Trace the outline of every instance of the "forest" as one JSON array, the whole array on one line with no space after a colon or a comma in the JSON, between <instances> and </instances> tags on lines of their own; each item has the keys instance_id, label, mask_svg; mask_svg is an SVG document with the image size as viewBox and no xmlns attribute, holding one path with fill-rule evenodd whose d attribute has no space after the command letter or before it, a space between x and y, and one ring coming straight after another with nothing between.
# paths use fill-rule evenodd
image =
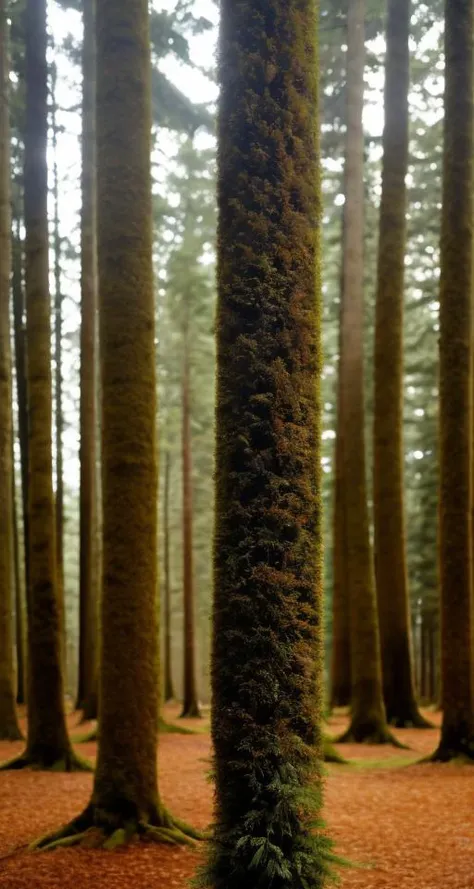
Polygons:
<instances>
[{"instance_id":1,"label":"forest","mask_svg":"<svg viewBox=\"0 0 474 889\"><path fill-rule=\"evenodd\" d=\"M19 0L0 0L0 889L329 889L474 889L474 0Z\"/></svg>"}]
</instances>

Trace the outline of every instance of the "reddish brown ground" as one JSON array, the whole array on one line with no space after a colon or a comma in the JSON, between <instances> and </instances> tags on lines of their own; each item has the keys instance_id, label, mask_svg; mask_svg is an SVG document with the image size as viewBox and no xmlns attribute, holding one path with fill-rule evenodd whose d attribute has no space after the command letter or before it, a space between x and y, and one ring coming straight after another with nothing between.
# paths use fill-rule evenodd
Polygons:
<instances>
[{"instance_id":1,"label":"reddish brown ground","mask_svg":"<svg viewBox=\"0 0 474 889\"><path fill-rule=\"evenodd\" d=\"M326 820L339 852L359 865L342 873L342 886L346 889L474 889L474 768L468 766L412 765L415 758L433 750L439 733L435 729L426 731L406 730L396 733L412 749L408 751L352 745L338 748L355 764L330 768L326 784ZM113 853L85 850L58 850L54 852L29 854L18 848L76 815L88 800L93 777L81 774L66 775L24 772L0 773L0 888L5 889L159 889L185 889L200 855L189 850L153 846L128 848ZM204 724L194 736L162 735L158 761L162 794L172 811L198 826L205 827L211 818L211 787L206 778L211 748ZM0 743L0 761L20 750L21 744ZM331 721L330 730L336 734L346 725L342 716ZM93 759L96 745L81 745L81 752ZM174 719L178 712L170 708L165 716ZM77 718L71 717L71 728Z\"/></svg>"}]
</instances>

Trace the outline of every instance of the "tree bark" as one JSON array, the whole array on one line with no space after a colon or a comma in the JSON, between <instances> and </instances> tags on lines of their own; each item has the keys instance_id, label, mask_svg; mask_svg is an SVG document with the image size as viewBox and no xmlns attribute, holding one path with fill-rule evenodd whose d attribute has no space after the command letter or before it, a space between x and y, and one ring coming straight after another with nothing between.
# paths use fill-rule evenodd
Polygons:
<instances>
[{"instance_id":1,"label":"tree bark","mask_svg":"<svg viewBox=\"0 0 474 889\"><path fill-rule=\"evenodd\" d=\"M389 0L386 33L385 94L385 122L383 138L382 190L380 211L374 353L374 419L373 442L374 552L382 661L383 691L388 722L399 727L428 727L427 723L419 713L416 701L411 654L403 479L403 329L404 267L406 240L406 177L408 169L408 117L410 0Z\"/></svg>"},{"instance_id":2,"label":"tree bark","mask_svg":"<svg viewBox=\"0 0 474 889\"><path fill-rule=\"evenodd\" d=\"M74 755L68 738L64 710L63 680L61 665L61 641L60 610L57 592L55 520L52 475L52 386L50 352L51 335L48 260L49 247L47 205L48 188L47 175L47 119L46 0L27 0L25 20L26 58L26 112L24 170L24 192L26 243L27 368L29 448L28 454L29 468L28 492L30 589L28 599L28 737L25 753L3 766L9 768L35 767L67 770L83 767Z\"/></svg>"},{"instance_id":3,"label":"tree bark","mask_svg":"<svg viewBox=\"0 0 474 889\"><path fill-rule=\"evenodd\" d=\"M59 208L59 178L57 160L58 149L57 144L56 101L56 65L52 65L52 138L53 160L53 243L54 265L54 328L55 408L54 412L55 434L56 492L55 498L57 590L60 608L61 626L61 641L64 677L66 678L67 672L66 615L65 603L63 546L64 534L64 495L63 472L63 449L62 445L64 425L63 407L62 350L62 303L61 280L61 246Z\"/></svg>"},{"instance_id":4,"label":"tree bark","mask_svg":"<svg viewBox=\"0 0 474 889\"><path fill-rule=\"evenodd\" d=\"M347 538L347 573L349 584L351 667L351 724L341 740L346 741L385 743L394 740L387 729L382 690L381 661L372 552L370 543L366 480L364 417L363 346L364 192L364 139L362 122L364 91L365 37L365 0L349 0L347 26L347 133L346 138L343 271L339 372L341 380L341 414L345 427L341 431L343 452L345 517Z\"/></svg>"},{"instance_id":5,"label":"tree bark","mask_svg":"<svg viewBox=\"0 0 474 889\"><path fill-rule=\"evenodd\" d=\"M97 237L96 204L95 99L96 80L95 39L95 0L85 0L83 8L84 31L83 50L83 77L82 190L81 237L81 343L80 460L80 608L78 709L82 709L84 719L97 719L98 601L97 493L96 474L97 453L96 444L97 359L96 355L97 327Z\"/></svg>"},{"instance_id":6,"label":"tree bark","mask_svg":"<svg viewBox=\"0 0 474 889\"><path fill-rule=\"evenodd\" d=\"M460 755L474 759L474 692L471 497L472 429L471 420L472 301L473 119L473 56L474 10L470 0L446 0L445 43L445 113L440 278L440 482L439 504L442 662L442 703L443 717L440 743L433 759L445 761Z\"/></svg>"},{"instance_id":7,"label":"tree bark","mask_svg":"<svg viewBox=\"0 0 474 889\"><path fill-rule=\"evenodd\" d=\"M104 847L111 849L137 835L169 843L185 841L187 831L165 811L158 793L157 774L158 690L159 685L157 603L157 507L156 407L154 297L152 251L151 126L151 71L148 0L105 0L96 5L97 92L96 97L97 144L97 232L99 288L98 292L102 401L103 587L101 602L101 661L99 687L99 747L92 797L86 810L58 833L40 841L39 846L81 842L85 833L102 831Z\"/></svg>"},{"instance_id":8,"label":"tree bark","mask_svg":"<svg viewBox=\"0 0 474 889\"><path fill-rule=\"evenodd\" d=\"M193 544L192 464L191 419L190 386L189 325L186 317L183 332L183 366L182 389L182 468L183 500L183 587L184 619L183 707L181 717L200 717L196 678L195 623ZM184 310L187 314L187 305Z\"/></svg>"},{"instance_id":9,"label":"tree bark","mask_svg":"<svg viewBox=\"0 0 474 889\"><path fill-rule=\"evenodd\" d=\"M15 222L15 231L13 236L12 257L12 289L14 328L15 362L17 389L18 415L18 428L20 451L22 498L22 510L25 568L25 587L27 602L29 594L29 526L28 503L28 415L26 365L26 325L24 319L26 313L25 298L23 282L23 252L20 234L20 222L18 218Z\"/></svg>"},{"instance_id":10,"label":"tree bark","mask_svg":"<svg viewBox=\"0 0 474 889\"><path fill-rule=\"evenodd\" d=\"M164 672L163 693L164 701L166 702L174 699L174 690L172 676L172 645L171 622L171 588L170 565L170 486L171 464L169 451L167 449L164 459L163 517L164 559Z\"/></svg>"},{"instance_id":11,"label":"tree bark","mask_svg":"<svg viewBox=\"0 0 474 889\"><path fill-rule=\"evenodd\" d=\"M24 600L21 569L20 544L18 529L18 515L16 499L16 491L13 448L12 449L12 517L13 539L14 581L15 595L15 623L16 657L17 670L16 675L16 698L17 704L24 704L26 700L26 678L25 645L24 606Z\"/></svg>"},{"instance_id":12,"label":"tree bark","mask_svg":"<svg viewBox=\"0 0 474 889\"><path fill-rule=\"evenodd\" d=\"M218 265L216 439L216 524L215 528L212 680L213 694L212 731L215 753L216 808L214 833L205 881L216 889L321 887L326 869L325 838L312 826L320 801L322 647L321 626L322 586L319 374L321 363L320 327L318 135L317 8L312 0L295 3L222 0L219 63L220 97L218 131ZM317 791L313 806L307 795L310 786Z\"/></svg>"},{"instance_id":13,"label":"tree bark","mask_svg":"<svg viewBox=\"0 0 474 889\"><path fill-rule=\"evenodd\" d=\"M22 737L18 724L15 702L15 676L13 656L13 624L12 620L14 591L13 587L14 547L12 503L13 477L12 448L13 425L12 420L12 397L10 327L11 219L10 204L10 139L8 89L9 78L7 17L4 0L0 0L0 222L0 503L2 507L2 517L0 523L0 740L15 740Z\"/></svg>"}]
</instances>

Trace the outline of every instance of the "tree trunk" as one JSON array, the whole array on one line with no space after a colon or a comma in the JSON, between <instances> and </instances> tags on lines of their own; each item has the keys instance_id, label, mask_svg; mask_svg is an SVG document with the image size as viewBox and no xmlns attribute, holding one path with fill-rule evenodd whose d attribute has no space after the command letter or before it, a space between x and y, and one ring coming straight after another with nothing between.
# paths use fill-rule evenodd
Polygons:
<instances>
[{"instance_id":1,"label":"tree trunk","mask_svg":"<svg viewBox=\"0 0 474 889\"><path fill-rule=\"evenodd\" d=\"M12 448L12 516L13 538L14 581L15 593L15 627L16 649L16 661L17 665L16 680L17 687L16 698L17 704L24 704L26 700L26 679L25 646L24 605L21 570L20 545L18 530L18 517L16 499L16 492L13 447Z\"/></svg>"},{"instance_id":2,"label":"tree trunk","mask_svg":"<svg viewBox=\"0 0 474 889\"><path fill-rule=\"evenodd\" d=\"M17 719L15 700L15 676L13 656L13 569L14 563L12 511L13 470L12 455L12 391L11 370L10 323L11 222L10 203L10 136L8 90L9 77L7 19L4 0L0 0L0 226L0 503L2 507L2 515L0 523L0 739L13 740L22 738Z\"/></svg>"},{"instance_id":3,"label":"tree trunk","mask_svg":"<svg viewBox=\"0 0 474 889\"><path fill-rule=\"evenodd\" d=\"M97 322L97 255L95 117L95 4L94 0L87 0L84 4L83 77L82 192L81 239L81 361L80 444L80 611L78 708L83 710L84 719L97 719L97 702L98 582L96 451L96 402L97 362L96 358Z\"/></svg>"},{"instance_id":4,"label":"tree trunk","mask_svg":"<svg viewBox=\"0 0 474 889\"><path fill-rule=\"evenodd\" d=\"M20 235L20 222L17 218L13 237L12 258L12 290L14 325L15 363L17 390L18 414L18 428L20 451L22 498L22 508L25 572L25 587L27 602L29 594L29 526L28 503L28 415L26 365L26 325L24 319L26 311L23 281L23 253Z\"/></svg>"},{"instance_id":5,"label":"tree trunk","mask_svg":"<svg viewBox=\"0 0 474 889\"><path fill-rule=\"evenodd\" d=\"M171 596L170 557L170 484L171 464L169 451L166 450L164 460L163 518L164 556L164 670L163 693L164 701L166 702L174 699L174 692L172 674Z\"/></svg>"},{"instance_id":6,"label":"tree trunk","mask_svg":"<svg viewBox=\"0 0 474 889\"><path fill-rule=\"evenodd\" d=\"M63 551L64 527L63 450L62 445L64 423L62 390L63 386L62 373L62 304L61 281L61 246L59 212L59 180L57 160L56 89L56 65L52 65L52 122L53 176L53 201L54 205L53 228L54 276L54 354L55 376L55 444L56 484L55 510L56 528L56 559L57 591L60 608L61 626L61 640L64 678L67 674L66 614L65 603Z\"/></svg>"},{"instance_id":7,"label":"tree trunk","mask_svg":"<svg viewBox=\"0 0 474 889\"><path fill-rule=\"evenodd\" d=\"M318 176L318 87L316 50L318 23L316 3L308 0L297 3L221 0L218 204L219 209L218 254L216 469L216 517L212 678L213 694L212 731L215 753L216 804L214 833L205 879L215 889L320 887L324 881L326 841L314 825L320 803L322 672L321 608L322 589L319 373L321 364L319 304L320 288L318 263L320 203ZM315 790L314 806L307 794Z\"/></svg>"},{"instance_id":8,"label":"tree trunk","mask_svg":"<svg viewBox=\"0 0 474 889\"><path fill-rule=\"evenodd\" d=\"M151 136L151 67L147 0L124 0L96 4L97 98L97 215L99 288L98 292L102 394L103 589L101 600L101 660L99 690L99 747L92 798L85 812L58 833L39 842L40 846L80 842L88 831L104 830L106 848L112 848L138 834L169 843L186 839L184 832L165 810L159 798L157 783L158 682L156 397L152 247Z\"/></svg>"},{"instance_id":9,"label":"tree trunk","mask_svg":"<svg viewBox=\"0 0 474 889\"><path fill-rule=\"evenodd\" d=\"M28 491L30 582L28 621L28 739L25 753L4 766L15 769L30 765L38 768L70 770L82 766L74 756L67 734L64 707L61 659L60 609L57 595L55 521L52 475L52 387L50 353L51 332L48 264L47 169L47 119L46 0L27 0L25 20L26 56L26 105L24 189L26 241L27 371L29 447L29 478Z\"/></svg>"},{"instance_id":10,"label":"tree trunk","mask_svg":"<svg viewBox=\"0 0 474 889\"><path fill-rule=\"evenodd\" d=\"M334 465L334 502L333 525L333 588L332 611L333 620L332 633L331 688L330 707L343 707L349 705L351 700L351 669L350 622L349 579L347 573L348 562L346 508L344 494L348 482L344 474L344 448L343 441L345 422L342 412L343 406L341 373L339 371L337 389L337 426ZM342 310L343 304L342 295L343 277L341 274L341 295L339 349L339 362L341 354ZM342 243L344 246L344 223L342 229Z\"/></svg>"},{"instance_id":11,"label":"tree trunk","mask_svg":"<svg viewBox=\"0 0 474 889\"><path fill-rule=\"evenodd\" d=\"M474 759L474 682L472 626L473 614L472 589L471 488L472 430L471 425L472 289L473 95L473 38L474 12L471 0L446 0L445 44L445 127L440 274L440 502L439 508L442 653L442 702L443 718L440 743L433 759L445 761L461 755Z\"/></svg>"},{"instance_id":12,"label":"tree trunk","mask_svg":"<svg viewBox=\"0 0 474 889\"><path fill-rule=\"evenodd\" d=\"M181 717L201 717L198 700L196 678L195 625L193 544L192 463L191 418L190 385L189 325L186 318L183 334L183 349L182 408L182 473L183 495L183 582L184 617L183 672L183 706Z\"/></svg>"},{"instance_id":13,"label":"tree trunk","mask_svg":"<svg viewBox=\"0 0 474 889\"><path fill-rule=\"evenodd\" d=\"M388 722L399 727L428 727L417 707L411 658L408 583L405 546L405 525L403 479L403 326L404 268L406 237L406 189L405 180L408 168L408 122L410 0L389 0L386 35L385 92L385 124L383 138L382 194L380 211L374 355L374 545L377 595L382 661L383 691Z\"/></svg>"},{"instance_id":14,"label":"tree trunk","mask_svg":"<svg viewBox=\"0 0 474 889\"><path fill-rule=\"evenodd\" d=\"M385 743L393 740L387 729L382 691L381 663L372 554L370 542L366 482L364 418L363 349L363 262L364 214L364 141L362 120L364 92L365 36L365 0L349 0L347 31L347 132L346 139L343 272L339 374L341 379L341 416L344 421L344 429L340 431L343 449L344 494L347 541L347 574L349 582L351 667L351 725L341 740L346 741Z\"/></svg>"}]
</instances>

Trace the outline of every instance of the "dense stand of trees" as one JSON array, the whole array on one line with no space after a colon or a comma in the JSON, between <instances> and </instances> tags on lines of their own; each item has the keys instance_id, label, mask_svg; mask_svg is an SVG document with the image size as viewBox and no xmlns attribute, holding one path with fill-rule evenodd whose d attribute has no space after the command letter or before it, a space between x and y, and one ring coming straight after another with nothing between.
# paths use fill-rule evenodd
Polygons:
<instances>
[{"instance_id":1,"label":"dense stand of trees","mask_svg":"<svg viewBox=\"0 0 474 889\"><path fill-rule=\"evenodd\" d=\"M474 758L472 319L473 12L471 0L446 0L445 11L411 0L366 8L364 0L322 6L319 22L315 0L221 3L217 156L213 136L213 110L186 99L156 66L170 52L192 67L188 38L211 27L187 8L158 13L144 0L79 4L84 26L82 46L72 39L60 49L72 70L82 70L81 205L79 245L67 244L61 233L60 115L57 62L48 63L47 0L0 2L0 610L0 738L21 739L16 702L27 704L27 748L2 768L86 769L67 736L65 690L72 691L79 718L99 720L99 747L92 799L83 813L40 845L75 845L96 829L109 849L137 835L165 843L191 842L198 834L166 811L158 793L156 755L160 700L182 699L182 717L200 717L211 684L216 793L215 825L205 875L214 887L241 886L252 873L255 886L322 886L328 867L328 841L311 827L321 811L322 701L351 710L343 741L397 743L389 727L427 726L418 702L441 705L442 737L432 759ZM65 373L67 348L81 358L76 415L80 436L78 485L67 485L65 393L74 386ZM364 127L368 72L385 77L382 141ZM80 273L76 329L67 334L66 266L76 250ZM67 498L72 501L78 557L74 632L69 625L71 542ZM327 682L323 690L323 604L329 615ZM48 218L48 138L53 150L53 214ZM410 36L430 35L418 52L410 79ZM78 656L71 689L66 631ZM157 598L160 574L165 616L160 634ZM173 140L174 155L162 164L163 137ZM371 38L384 35L384 55L377 56ZM438 59L444 20L444 82ZM325 73L319 85L318 43Z\"/></svg>"}]
</instances>

